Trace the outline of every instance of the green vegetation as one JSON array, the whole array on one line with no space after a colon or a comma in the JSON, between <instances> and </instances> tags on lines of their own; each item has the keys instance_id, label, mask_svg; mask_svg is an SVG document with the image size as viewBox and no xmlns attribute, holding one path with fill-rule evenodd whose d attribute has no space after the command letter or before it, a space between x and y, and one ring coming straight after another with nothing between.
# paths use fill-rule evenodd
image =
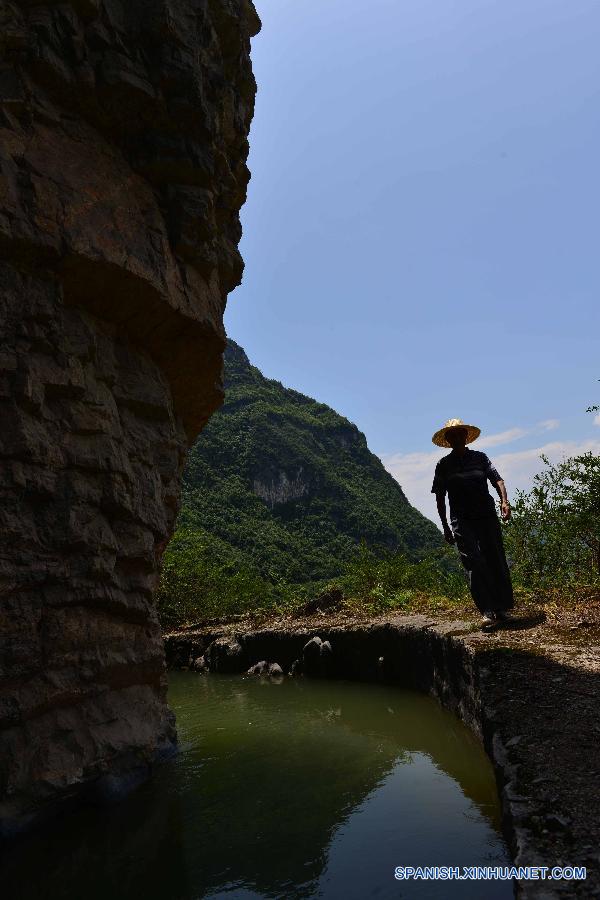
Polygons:
<instances>
[{"instance_id":1,"label":"green vegetation","mask_svg":"<svg viewBox=\"0 0 600 900\"><path fill-rule=\"evenodd\" d=\"M600 597L600 456L590 452L565 459L553 466L545 455L540 456L546 468L535 476L532 490L527 493L518 491L513 506L513 514L505 535L505 544L512 569L513 580L523 594L536 594L538 598L553 597L571 603L579 598ZM596 403L585 410L589 413L600 413L600 407Z\"/></svg>"},{"instance_id":2,"label":"green vegetation","mask_svg":"<svg viewBox=\"0 0 600 900\"><path fill-rule=\"evenodd\" d=\"M275 606L276 598L273 585L248 566L242 556L236 554L230 545L202 530L183 526L177 530L164 555L160 584L158 592L158 606L162 626L166 630L201 619L231 615L257 609L271 609Z\"/></svg>"},{"instance_id":3,"label":"green vegetation","mask_svg":"<svg viewBox=\"0 0 600 900\"><path fill-rule=\"evenodd\" d=\"M179 528L166 553L158 597L161 622L165 631L207 619L249 613L261 614L294 612L319 595L327 596L336 590L345 598L344 607L374 614L393 609L406 610L422 607L434 609L438 606L448 606L469 596L465 580L452 550L441 548L418 561L412 560L403 553L371 549L364 543L358 546L344 563L338 578L300 584L268 580L244 564L241 558L236 562L229 546L202 531Z\"/></svg>"},{"instance_id":4,"label":"green vegetation","mask_svg":"<svg viewBox=\"0 0 600 900\"><path fill-rule=\"evenodd\" d=\"M399 552L376 552L362 543L346 566L343 576L336 582L344 595L357 601L361 607L373 612L382 612L393 609L411 609L425 601L430 608L463 600L468 596L468 590L462 568L458 563L455 551L447 547L442 547L415 562Z\"/></svg>"},{"instance_id":5,"label":"green vegetation","mask_svg":"<svg viewBox=\"0 0 600 900\"><path fill-rule=\"evenodd\" d=\"M553 466L545 455L540 456L545 468L535 476L532 491L526 492L518 491L512 507L512 518L505 531L505 544L514 582L521 595L534 596L539 600L571 604L577 601L600 597L600 456L588 452L561 461ZM597 404L588 407L586 413L598 413L600 408Z\"/></svg>"},{"instance_id":6,"label":"green vegetation","mask_svg":"<svg viewBox=\"0 0 600 900\"><path fill-rule=\"evenodd\" d=\"M336 591L348 609L377 614L392 609L411 611L471 605L467 583L455 549L445 544L437 528L409 504L400 487L371 452L358 428L328 407L265 377L249 363L243 350L230 341L225 356L226 404L213 417L191 451L184 478L182 505L177 530L165 554L158 598L160 619L165 629L236 613L290 613L317 597ZM600 457L588 453L552 465L542 456L546 469L536 476L530 493L518 492L512 502L512 519L502 527L517 598L548 602L598 595L600 588Z\"/></svg>"},{"instance_id":7,"label":"green vegetation","mask_svg":"<svg viewBox=\"0 0 600 900\"><path fill-rule=\"evenodd\" d=\"M517 492L512 511L512 520L505 531L505 545L512 564L513 579L526 590L545 591L549 589L572 590L600 587L600 457L590 452L561 461L553 466L545 456L540 457L547 468L535 476L533 489L529 493Z\"/></svg>"},{"instance_id":8,"label":"green vegetation","mask_svg":"<svg viewBox=\"0 0 600 900\"><path fill-rule=\"evenodd\" d=\"M360 557L362 541L376 560L393 559L395 567L411 567L444 545L438 528L409 504L400 486L368 448L364 435L351 423L329 407L266 378L250 364L243 350L230 340L225 355L226 403L212 418L190 452L184 476L181 508L176 533L165 554L158 607L164 627L200 618L257 609L292 608L328 585L347 576Z\"/></svg>"}]
</instances>

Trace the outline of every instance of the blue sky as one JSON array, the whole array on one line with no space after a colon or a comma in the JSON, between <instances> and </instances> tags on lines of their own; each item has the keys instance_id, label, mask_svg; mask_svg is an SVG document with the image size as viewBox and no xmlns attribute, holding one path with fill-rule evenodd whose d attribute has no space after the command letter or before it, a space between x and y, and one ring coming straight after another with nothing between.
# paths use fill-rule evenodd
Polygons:
<instances>
[{"instance_id":1,"label":"blue sky","mask_svg":"<svg viewBox=\"0 0 600 900\"><path fill-rule=\"evenodd\" d=\"M512 490L529 486L543 450L555 458L584 449L600 450L600 422L583 410L599 400L600 177L600 3L593 0L373 0L257 0L264 29L251 42L258 91L249 163L253 175L242 214L245 272L242 285L228 298L226 329L265 374L328 404L356 423L417 507L434 517L429 488L437 452L430 437L447 418L457 416L482 428L482 438L473 445L489 452Z\"/></svg>"}]
</instances>

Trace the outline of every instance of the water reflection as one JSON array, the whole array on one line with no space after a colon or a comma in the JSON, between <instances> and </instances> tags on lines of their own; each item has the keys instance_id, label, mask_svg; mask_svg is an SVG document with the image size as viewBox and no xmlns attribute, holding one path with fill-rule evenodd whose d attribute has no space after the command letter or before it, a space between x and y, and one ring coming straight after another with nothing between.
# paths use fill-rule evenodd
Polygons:
<instances>
[{"instance_id":1,"label":"water reflection","mask_svg":"<svg viewBox=\"0 0 600 900\"><path fill-rule=\"evenodd\" d=\"M431 699L392 687L344 682L284 681L281 685L233 676L200 676L190 673L171 673L170 698L177 715L182 751L177 759L158 768L154 780L137 791L130 801L108 811L84 810L58 821L51 832L19 842L4 859L3 882L7 897L34 898L100 898L160 900L303 898L477 897L481 884L414 882L407 886L393 880L395 865L507 865L506 849L498 833L499 810L492 769L478 742L464 726ZM486 898L513 896L510 884L486 882Z\"/></svg>"}]
</instances>

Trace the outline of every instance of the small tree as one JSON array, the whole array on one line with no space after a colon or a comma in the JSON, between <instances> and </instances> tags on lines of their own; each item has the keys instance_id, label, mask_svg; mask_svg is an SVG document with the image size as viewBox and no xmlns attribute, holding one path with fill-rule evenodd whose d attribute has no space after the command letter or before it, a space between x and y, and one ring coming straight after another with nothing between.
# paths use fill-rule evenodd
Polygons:
<instances>
[{"instance_id":1,"label":"small tree","mask_svg":"<svg viewBox=\"0 0 600 900\"><path fill-rule=\"evenodd\" d=\"M589 452L552 465L546 456L540 456L547 469L534 476L534 487L529 493L518 491L514 504L511 524L506 533L506 547L513 564L513 577L525 587L541 587L595 583L600 580L600 456Z\"/></svg>"}]
</instances>

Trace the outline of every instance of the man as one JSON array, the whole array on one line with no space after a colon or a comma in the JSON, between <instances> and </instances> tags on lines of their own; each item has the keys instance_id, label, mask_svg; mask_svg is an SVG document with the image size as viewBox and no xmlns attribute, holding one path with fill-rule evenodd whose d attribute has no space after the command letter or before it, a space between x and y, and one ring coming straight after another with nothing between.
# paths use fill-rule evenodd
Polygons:
<instances>
[{"instance_id":1,"label":"man","mask_svg":"<svg viewBox=\"0 0 600 900\"><path fill-rule=\"evenodd\" d=\"M513 590L502 539L501 528L495 509L494 501L487 488L488 479L500 495L502 520L509 520L511 513L504 482L485 453L472 450L465 445L474 441L481 433L478 427L466 424L459 419L451 419L433 435L432 442L438 446L451 447L453 451L437 462L432 486L446 541L451 544L456 543L463 564L468 574L469 587L475 604L483 616L482 627L488 628L513 619L506 611L514 606ZM445 494L449 499L451 527L447 524Z\"/></svg>"}]
</instances>

